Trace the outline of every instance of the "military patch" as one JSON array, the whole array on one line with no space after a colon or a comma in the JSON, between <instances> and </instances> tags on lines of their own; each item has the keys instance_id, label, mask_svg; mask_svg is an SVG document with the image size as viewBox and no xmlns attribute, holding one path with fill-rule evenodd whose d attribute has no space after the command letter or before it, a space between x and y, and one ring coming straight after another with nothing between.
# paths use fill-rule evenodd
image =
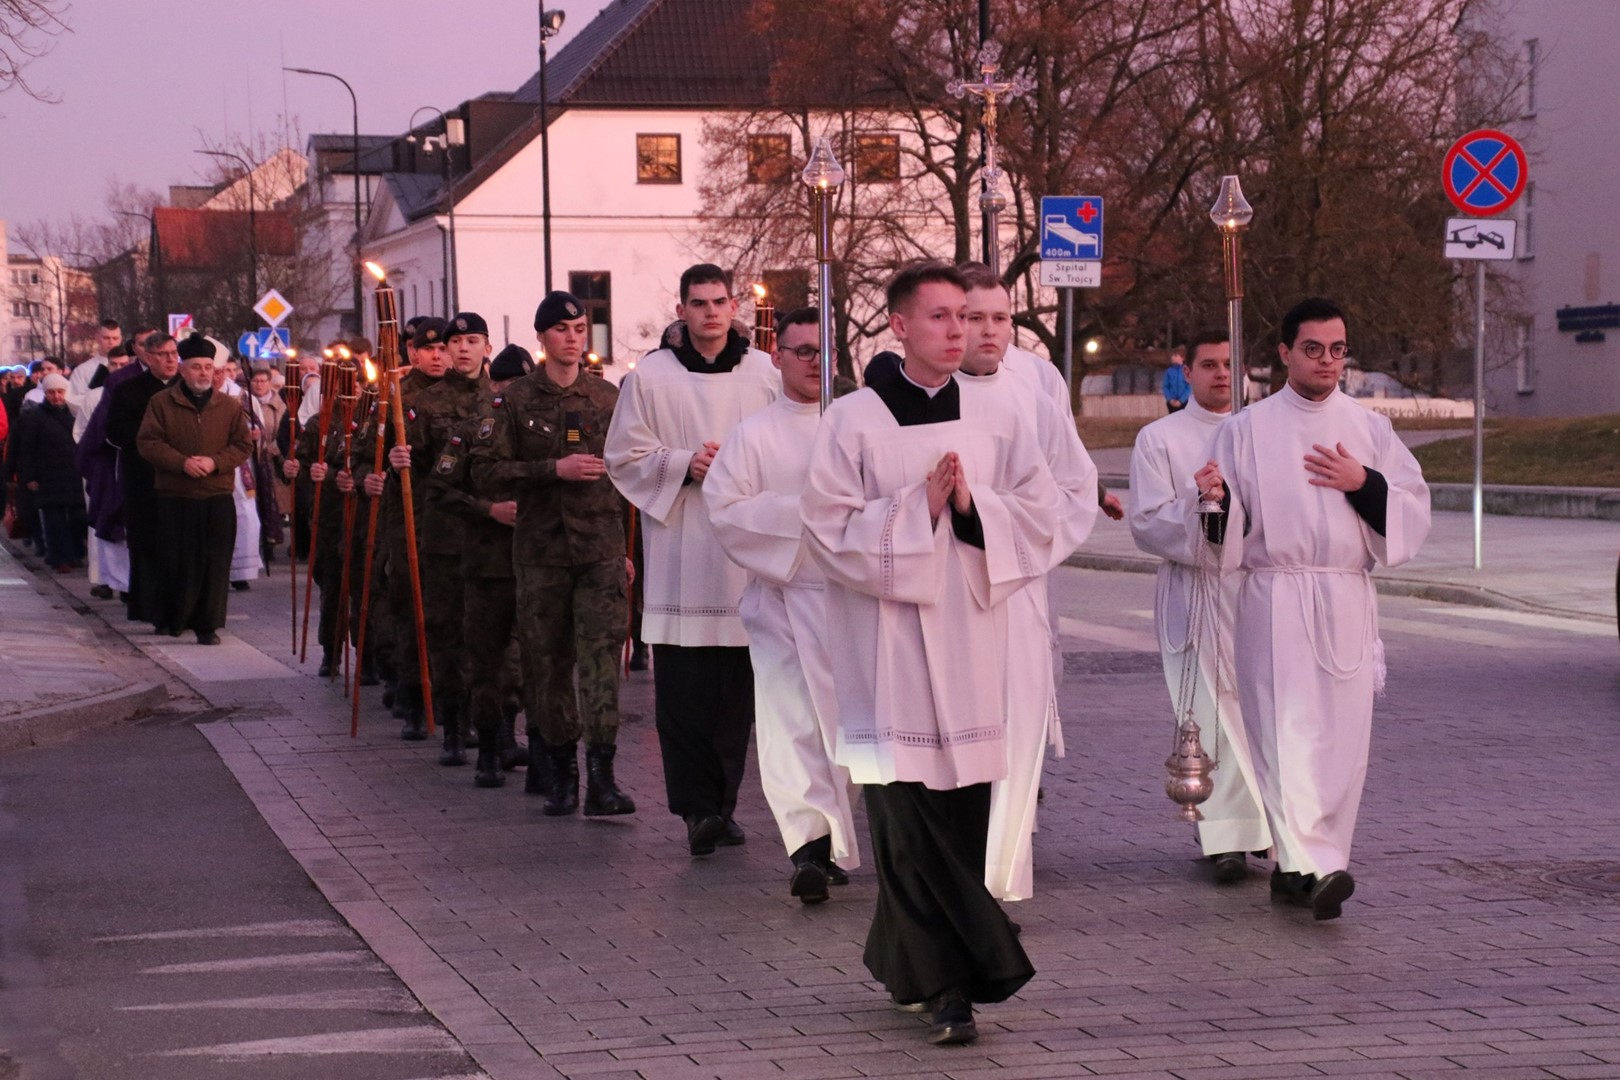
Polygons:
<instances>
[{"instance_id":1,"label":"military patch","mask_svg":"<svg viewBox=\"0 0 1620 1080\"><path fill-rule=\"evenodd\" d=\"M455 435L451 437L450 442L452 446L458 446L462 444L462 439L460 435Z\"/></svg>"},{"instance_id":2,"label":"military patch","mask_svg":"<svg viewBox=\"0 0 1620 1080\"><path fill-rule=\"evenodd\" d=\"M504 399L502 395L498 395L493 398L492 404L494 408L501 408Z\"/></svg>"},{"instance_id":3,"label":"military patch","mask_svg":"<svg viewBox=\"0 0 1620 1080\"><path fill-rule=\"evenodd\" d=\"M493 429L493 418L485 418L481 420L477 435L477 438L481 440L487 440L492 437Z\"/></svg>"},{"instance_id":4,"label":"military patch","mask_svg":"<svg viewBox=\"0 0 1620 1080\"><path fill-rule=\"evenodd\" d=\"M456 462L456 456L449 453L444 453L440 458L436 465L436 472L441 475L448 475L453 472Z\"/></svg>"}]
</instances>

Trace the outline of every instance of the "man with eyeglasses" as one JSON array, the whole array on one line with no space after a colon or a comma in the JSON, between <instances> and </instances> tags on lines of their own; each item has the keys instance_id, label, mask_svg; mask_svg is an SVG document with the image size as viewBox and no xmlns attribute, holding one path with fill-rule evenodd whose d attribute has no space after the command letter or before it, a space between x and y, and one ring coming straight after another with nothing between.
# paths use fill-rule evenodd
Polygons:
<instances>
[{"instance_id":1,"label":"man with eyeglasses","mask_svg":"<svg viewBox=\"0 0 1620 1080\"><path fill-rule=\"evenodd\" d=\"M793 867L788 892L806 905L828 900L828 886L847 883L846 871L860 865L852 814L850 773L834 761L837 703L828 649L823 572L807 557L799 506L809 468L811 447L821 420L819 318L815 308L799 308L779 318L773 362L782 375L783 396L740 422L717 454L702 489L716 539L731 560L749 572L738 610L747 633L754 680L755 723L761 783Z\"/></svg>"},{"instance_id":2,"label":"man with eyeglasses","mask_svg":"<svg viewBox=\"0 0 1620 1080\"><path fill-rule=\"evenodd\" d=\"M1223 512L1207 516L1206 536L1219 548L1223 572L1244 571L1235 606L1235 661L1241 710L1248 730L1258 787L1278 853L1271 884L1274 900L1310 907L1317 920L1335 919L1356 885L1347 867L1367 767L1373 703L1385 680L1384 652L1377 628L1376 594L1368 573L1376 565L1397 566L1415 557L1430 529L1429 491L1416 461L1395 434L1388 419L1358 404L1338 389L1349 348L1343 312L1329 300L1313 298L1300 302L1281 320L1279 351L1288 379L1281 391L1222 423L1209 461L1194 477L1202 498L1221 502Z\"/></svg>"}]
</instances>

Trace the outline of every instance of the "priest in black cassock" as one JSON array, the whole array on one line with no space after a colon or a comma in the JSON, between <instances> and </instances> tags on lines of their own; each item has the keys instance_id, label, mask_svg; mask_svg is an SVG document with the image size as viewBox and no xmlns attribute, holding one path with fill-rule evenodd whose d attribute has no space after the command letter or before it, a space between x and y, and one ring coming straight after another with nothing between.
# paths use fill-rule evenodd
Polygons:
<instances>
[{"instance_id":1,"label":"priest in black cassock","mask_svg":"<svg viewBox=\"0 0 1620 1080\"><path fill-rule=\"evenodd\" d=\"M196 334L180 344L181 378L152 398L136 439L138 451L154 469L163 593L158 630L174 636L191 629L201 645L219 645L217 630L224 625L236 528L235 472L252 454L253 444L246 415L235 399L214 389L215 345Z\"/></svg>"},{"instance_id":2,"label":"priest in black cassock","mask_svg":"<svg viewBox=\"0 0 1620 1080\"><path fill-rule=\"evenodd\" d=\"M834 402L817 432L801 507L809 552L826 573L826 616L839 706L835 758L864 789L879 896L863 959L900 1009L932 1013L931 1042L961 1044L977 1037L972 1004L1005 1001L1034 973L1014 928L984 884L992 782L1007 776L1006 600L1045 573L1054 546L1060 496L1033 429L1008 396L956 378L966 347L967 283L955 266L929 262L900 271L888 288L890 326L906 354L893 377Z\"/></svg>"},{"instance_id":3,"label":"priest in black cassock","mask_svg":"<svg viewBox=\"0 0 1620 1080\"><path fill-rule=\"evenodd\" d=\"M114 373L107 382L101 407L106 408L105 443L117 453L117 474L122 488L123 520L130 559L130 578L126 606L129 620L157 624L165 618L163 607L164 587L154 468L137 451L137 438L150 401L177 377L180 364L179 346L172 336L155 331L137 341L144 350L143 366Z\"/></svg>"}]
</instances>

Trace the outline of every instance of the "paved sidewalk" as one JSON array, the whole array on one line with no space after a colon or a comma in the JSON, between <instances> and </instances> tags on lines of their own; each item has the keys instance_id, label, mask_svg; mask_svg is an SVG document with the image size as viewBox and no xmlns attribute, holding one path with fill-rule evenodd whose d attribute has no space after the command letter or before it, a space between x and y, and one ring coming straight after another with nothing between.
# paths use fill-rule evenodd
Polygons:
<instances>
[{"instance_id":1,"label":"paved sidewalk","mask_svg":"<svg viewBox=\"0 0 1620 1080\"><path fill-rule=\"evenodd\" d=\"M1615 581L1620 552L1620 522L1573 519L1486 515L1483 527L1483 570L1473 570L1473 523L1471 513L1435 511L1431 536L1417 558L1402 567L1374 571L1383 591L1405 595L1426 593L1436 599L1490 606L1515 606L1578 617L1616 619ZM1102 520L1074 562L1095 568L1152 570L1158 561L1136 549L1126 523ZM1104 473L1128 472L1129 449L1104 449L1094 455ZM1131 493L1122 488L1116 492L1129 508Z\"/></svg>"},{"instance_id":2,"label":"paved sidewalk","mask_svg":"<svg viewBox=\"0 0 1620 1080\"><path fill-rule=\"evenodd\" d=\"M0 543L0 688L0 751L68 737L86 727L117 722L168 699L163 673L99 621L81 615L82 605L70 591L73 574L58 577L42 566L40 560L16 554L8 544Z\"/></svg>"}]
</instances>

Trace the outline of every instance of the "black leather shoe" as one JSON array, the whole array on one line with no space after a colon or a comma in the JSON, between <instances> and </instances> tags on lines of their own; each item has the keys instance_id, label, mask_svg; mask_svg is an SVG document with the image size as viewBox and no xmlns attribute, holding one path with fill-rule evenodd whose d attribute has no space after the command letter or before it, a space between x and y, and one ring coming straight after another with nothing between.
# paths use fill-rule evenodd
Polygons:
<instances>
[{"instance_id":1,"label":"black leather shoe","mask_svg":"<svg viewBox=\"0 0 1620 1080\"><path fill-rule=\"evenodd\" d=\"M1247 860L1242 852L1227 852L1209 856L1213 866L1213 879L1218 884L1233 884L1245 880L1248 875Z\"/></svg>"},{"instance_id":2,"label":"black leather shoe","mask_svg":"<svg viewBox=\"0 0 1620 1080\"><path fill-rule=\"evenodd\" d=\"M500 766L496 752L489 749L480 749L477 755L474 778L475 786L481 788L497 788L504 785L505 776Z\"/></svg>"},{"instance_id":3,"label":"black leather shoe","mask_svg":"<svg viewBox=\"0 0 1620 1080\"><path fill-rule=\"evenodd\" d=\"M1313 876L1294 872L1286 872L1274 868L1270 881L1270 890L1273 901L1302 906L1309 903L1310 892L1315 882Z\"/></svg>"},{"instance_id":4,"label":"black leather shoe","mask_svg":"<svg viewBox=\"0 0 1620 1080\"><path fill-rule=\"evenodd\" d=\"M849 874L835 863L829 862L826 866L826 874L829 885L835 887L844 886L849 884Z\"/></svg>"},{"instance_id":5,"label":"black leather shoe","mask_svg":"<svg viewBox=\"0 0 1620 1080\"><path fill-rule=\"evenodd\" d=\"M977 1030L971 1006L960 991L952 990L941 993L930 1003L931 1027L928 1038L931 1043L938 1045L966 1044L977 1039Z\"/></svg>"},{"instance_id":6,"label":"black leather shoe","mask_svg":"<svg viewBox=\"0 0 1620 1080\"><path fill-rule=\"evenodd\" d=\"M723 832L716 842L721 846L740 846L746 843L746 835L740 825L730 818L725 818Z\"/></svg>"},{"instance_id":7,"label":"black leather shoe","mask_svg":"<svg viewBox=\"0 0 1620 1080\"><path fill-rule=\"evenodd\" d=\"M717 814L693 814L686 817L690 855L703 856L713 854L718 840L725 833L726 820Z\"/></svg>"},{"instance_id":8,"label":"black leather shoe","mask_svg":"<svg viewBox=\"0 0 1620 1080\"><path fill-rule=\"evenodd\" d=\"M1324 921L1340 918L1342 903L1353 894L1355 886L1352 876L1345 869L1328 873L1318 880L1308 896L1315 920Z\"/></svg>"},{"instance_id":9,"label":"black leather shoe","mask_svg":"<svg viewBox=\"0 0 1620 1080\"><path fill-rule=\"evenodd\" d=\"M114 594L111 588L104 584L98 584L90 590L92 596L98 599L107 600L112 599Z\"/></svg>"},{"instance_id":10,"label":"black leather shoe","mask_svg":"<svg viewBox=\"0 0 1620 1080\"><path fill-rule=\"evenodd\" d=\"M221 640L217 634L212 631L198 632L196 636L197 644L207 646L216 646L220 644Z\"/></svg>"},{"instance_id":11,"label":"black leather shoe","mask_svg":"<svg viewBox=\"0 0 1620 1080\"><path fill-rule=\"evenodd\" d=\"M790 883L790 895L798 898L803 904L810 905L824 902L829 899L827 875L822 865L814 860L807 860L796 864Z\"/></svg>"},{"instance_id":12,"label":"black leather shoe","mask_svg":"<svg viewBox=\"0 0 1620 1080\"><path fill-rule=\"evenodd\" d=\"M248 591L250 587L249 581L244 580L231 581L231 588L236 591Z\"/></svg>"},{"instance_id":13,"label":"black leather shoe","mask_svg":"<svg viewBox=\"0 0 1620 1080\"><path fill-rule=\"evenodd\" d=\"M890 998L893 1008L897 1011L910 1014L921 1014L929 1011L929 1004L928 1000L906 1001L896 996L891 994Z\"/></svg>"}]
</instances>

